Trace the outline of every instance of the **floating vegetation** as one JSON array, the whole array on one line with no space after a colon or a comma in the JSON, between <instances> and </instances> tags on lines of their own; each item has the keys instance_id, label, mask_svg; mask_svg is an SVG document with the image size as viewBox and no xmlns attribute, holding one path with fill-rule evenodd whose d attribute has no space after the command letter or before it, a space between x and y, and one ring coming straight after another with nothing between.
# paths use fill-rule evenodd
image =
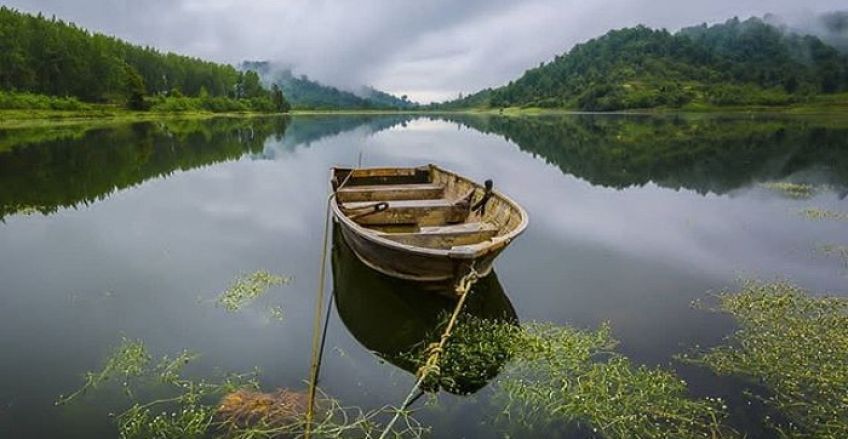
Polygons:
<instances>
[{"instance_id":1,"label":"floating vegetation","mask_svg":"<svg viewBox=\"0 0 848 439\"><path fill-rule=\"evenodd\" d=\"M230 439L280 438L297 438L304 437L307 431L305 414L308 402L308 397L305 392L294 392L282 390L274 393L264 393L256 391L240 391L225 396L217 408L218 430L223 433L222 437ZM378 418L394 413L388 406L368 412L356 407L344 407L336 400L322 394L317 402L315 418L309 430L309 436L316 438L374 438L382 433L383 427ZM388 433L390 438L421 438L428 430L412 417L410 411L403 411L401 415L402 423Z\"/></svg>"},{"instance_id":2,"label":"floating vegetation","mask_svg":"<svg viewBox=\"0 0 848 439\"><path fill-rule=\"evenodd\" d=\"M686 384L671 372L634 365L625 357L610 350L617 344L611 336L609 327L605 325L593 332L546 324L528 325L519 338L515 360L498 384L498 397L505 406L504 412L509 418L530 428L549 427L566 423L589 429L605 438L693 438L734 436L733 431L720 425L726 408L720 399L693 400L686 397Z\"/></svg>"},{"instance_id":3,"label":"floating vegetation","mask_svg":"<svg viewBox=\"0 0 848 439\"><path fill-rule=\"evenodd\" d=\"M802 199L811 198L817 191L816 187L809 184L805 184L786 182L764 182L759 185L770 190L778 192L788 197L796 199Z\"/></svg>"},{"instance_id":4,"label":"floating vegetation","mask_svg":"<svg viewBox=\"0 0 848 439\"><path fill-rule=\"evenodd\" d=\"M781 412L789 421L787 425L777 425L772 422L770 426L782 435L794 437L837 438L848 437L848 352L848 298L812 297L798 287L784 282L771 283L747 282L739 292L719 294L719 310L734 315L741 328L729 338L731 343L694 356L688 360L708 367L720 374L736 374L752 378L769 389L770 395L761 397L768 405Z\"/></svg>"},{"instance_id":5,"label":"floating vegetation","mask_svg":"<svg viewBox=\"0 0 848 439\"><path fill-rule=\"evenodd\" d=\"M839 212L830 210L818 208L806 208L801 211L802 215L811 220L829 220L848 221L848 213L843 212Z\"/></svg>"},{"instance_id":6,"label":"floating vegetation","mask_svg":"<svg viewBox=\"0 0 848 439\"><path fill-rule=\"evenodd\" d=\"M269 394L259 391L258 372L243 374L226 374L216 381L189 378L184 373L185 366L197 358L196 354L184 351L173 357L164 357L157 363L151 362L151 358L141 341L125 340L106 361L101 371L87 373L85 384L77 391L67 397L60 397L59 404L66 404L113 377L120 379L132 404L129 409L114 415L120 439L196 439L213 437L231 439L266 439L303 437L306 431L306 413L307 397L305 392L281 389ZM316 414L310 429L310 436L314 438L374 437L383 431L380 420L394 413L392 408L385 407L367 412L357 407L344 407L336 400L322 393L316 404ZM428 431L406 411L402 413L401 421L388 437L420 437ZM139 394L161 396L147 400L136 398ZM148 386L144 392L132 391L130 387L137 387Z\"/></svg>"},{"instance_id":7,"label":"floating vegetation","mask_svg":"<svg viewBox=\"0 0 848 439\"><path fill-rule=\"evenodd\" d=\"M217 303L228 311L235 312L264 294L269 288L286 284L290 282L291 278L272 274L265 270L261 270L250 274L239 276L230 286L227 290L220 294L217 299Z\"/></svg>"},{"instance_id":8,"label":"floating vegetation","mask_svg":"<svg viewBox=\"0 0 848 439\"><path fill-rule=\"evenodd\" d=\"M60 395L56 405L62 405L82 395L89 390L97 388L101 384L113 378L120 379L126 393L130 394L130 379L140 377L150 362L151 358L142 342L124 338L121 343L110 356L101 370L97 372L86 372L85 377L85 383L80 389L67 396Z\"/></svg>"},{"instance_id":9,"label":"floating vegetation","mask_svg":"<svg viewBox=\"0 0 848 439\"><path fill-rule=\"evenodd\" d=\"M693 400L686 397L686 385L671 372L634 365L625 357L610 350L616 345L606 324L594 332L547 324L533 324L522 326L465 316L460 322L447 345L440 365L441 373L439 384L445 388L470 381L491 379L502 366L504 371L494 384L494 401L500 408L508 427L524 430L518 434L550 432L554 426L568 425L591 429L595 434L608 438L693 438L734 436L733 431L720 425L726 408L720 399Z\"/></svg>"},{"instance_id":10,"label":"floating vegetation","mask_svg":"<svg viewBox=\"0 0 848 439\"><path fill-rule=\"evenodd\" d=\"M483 387L498 374L512 356L513 340L522 329L518 326L507 322L487 320L464 314L459 317L457 325L444 349L439 365L439 373L429 375L423 386L426 389L435 391L441 388L453 394L469 394ZM431 352L426 345L402 355L416 364L424 365ZM427 336L427 340L437 342L441 334L435 331ZM446 312L442 319L445 323L450 316ZM444 325L437 325L440 332Z\"/></svg>"},{"instance_id":11,"label":"floating vegetation","mask_svg":"<svg viewBox=\"0 0 848 439\"><path fill-rule=\"evenodd\" d=\"M279 305L268 306L267 310L270 318L274 320L280 321L284 320L283 308Z\"/></svg>"}]
</instances>

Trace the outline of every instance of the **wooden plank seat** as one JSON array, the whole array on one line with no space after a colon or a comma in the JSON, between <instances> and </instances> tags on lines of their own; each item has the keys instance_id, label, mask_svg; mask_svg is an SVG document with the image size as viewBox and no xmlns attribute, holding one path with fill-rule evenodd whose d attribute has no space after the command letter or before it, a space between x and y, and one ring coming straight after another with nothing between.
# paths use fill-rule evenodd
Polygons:
<instances>
[{"instance_id":1,"label":"wooden plank seat","mask_svg":"<svg viewBox=\"0 0 848 439\"><path fill-rule=\"evenodd\" d=\"M360 216L355 216L360 212L368 212L368 209L375 205L375 202L350 202L341 204L342 211L351 216L358 223L362 225L416 224L420 226L435 226L461 222L467 218L470 208L445 199L428 199L424 200L404 200L388 201L388 209Z\"/></svg>"},{"instance_id":2,"label":"wooden plank seat","mask_svg":"<svg viewBox=\"0 0 848 439\"><path fill-rule=\"evenodd\" d=\"M447 249L457 246L476 244L488 240L497 234L498 228L488 223L480 222L473 222L442 226L431 226L421 227L418 232L410 233L392 233L380 234L382 237L405 244L430 248Z\"/></svg>"},{"instance_id":3,"label":"wooden plank seat","mask_svg":"<svg viewBox=\"0 0 848 439\"><path fill-rule=\"evenodd\" d=\"M338 200L344 203L351 202L380 201L435 199L442 198L444 194L444 186L436 184L427 183L423 184L406 184L384 185L369 185L349 186L341 188L337 193Z\"/></svg>"}]
</instances>

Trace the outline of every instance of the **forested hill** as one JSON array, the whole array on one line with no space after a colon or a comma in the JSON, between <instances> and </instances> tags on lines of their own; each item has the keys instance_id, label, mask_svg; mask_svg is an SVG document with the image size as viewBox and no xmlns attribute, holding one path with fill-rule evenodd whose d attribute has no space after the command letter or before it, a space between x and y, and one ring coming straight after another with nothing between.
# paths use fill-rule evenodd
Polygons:
<instances>
[{"instance_id":1,"label":"forested hill","mask_svg":"<svg viewBox=\"0 0 848 439\"><path fill-rule=\"evenodd\" d=\"M735 18L721 24L711 26L703 25L684 29L674 34L641 26L612 31L601 37L576 46L567 53L557 57L551 62L526 71L520 78L502 87L472 95L482 106L501 107L551 107L601 111L640 108L710 105L781 105L805 100L814 95L838 93L848 90L848 57L815 37L785 32L756 18L741 21ZM450 102L446 106L463 106L458 102Z\"/></svg>"},{"instance_id":2,"label":"forested hill","mask_svg":"<svg viewBox=\"0 0 848 439\"><path fill-rule=\"evenodd\" d=\"M200 97L204 106L238 109L265 107L270 110L274 98L260 85L258 75L241 72L234 67L170 53L163 53L149 47L140 47L110 36L90 32L73 24L56 19L22 13L0 5L0 91L71 97L94 103L110 103L127 102L138 109L164 102L164 96L174 96L176 100L165 105L188 105L184 96ZM145 102L145 98L154 96L162 98L154 102Z\"/></svg>"},{"instance_id":3,"label":"forested hill","mask_svg":"<svg viewBox=\"0 0 848 439\"><path fill-rule=\"evenodd\" d=\"M353 109L410 109L419 105L403 97L399 98L395 96L370 87L363 87L359 93L354 93L323 84L311 79L305 75L295 75L291 69L281 68L275 68L269 61L246 61L241 64L241 68L258 72L265 84L277 84L282 88L283 92L293 108L302 110Z\"/></svg>"}]
</instances>

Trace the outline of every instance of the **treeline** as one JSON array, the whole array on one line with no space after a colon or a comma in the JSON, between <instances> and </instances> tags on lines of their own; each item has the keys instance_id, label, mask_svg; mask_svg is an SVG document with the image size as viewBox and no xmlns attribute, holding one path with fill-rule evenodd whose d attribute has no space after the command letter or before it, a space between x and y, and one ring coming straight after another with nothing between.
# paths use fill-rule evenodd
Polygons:
<instances>
[{"instance_id":1,"label":"treeline","mask_svg":"<svg viewBox=\"0 0 848 439\"><path fill-rule=\"evenodd\" d=\"M525 72L518 80L484 94L489 100L482 106L501 107L548 107L603 111L635 108L678 107L689 105L783 105L806 100L815 95L848 91L848 57L813 36L788 33L755 18L743 21L734 18L722 24L710 26L703 25L682 30L675 34L642 26L612 31L601 37L576 46L567 53L557 57L551 62Z\"/></svg>"},{"instance_id":2,"label":"treeline","mask_svg":"<svg viewBox=\"0 0 848 439\"><path fill-rule=\"evenodd\" d=\"M280 89L268 90L262 86L256 73L239 71L233 67L171 53L162 53L153 48L136 46L116 38L88 31L73 24L54 18L25 14L0 5L0 90L31 93L59 97L72 97L88 103L119 103L133 109L159 108L166 111L175 105L179 108L218 111L247 110L272 111L287 111L287 103ZM182 99L178 104L166 103L169 98Z\"/></svg>"}]
</instances>

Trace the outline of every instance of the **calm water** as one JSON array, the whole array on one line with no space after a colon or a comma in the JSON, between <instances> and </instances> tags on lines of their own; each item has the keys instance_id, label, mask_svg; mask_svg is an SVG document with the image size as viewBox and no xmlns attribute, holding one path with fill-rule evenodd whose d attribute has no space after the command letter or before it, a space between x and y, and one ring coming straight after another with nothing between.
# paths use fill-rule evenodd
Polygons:
<instances>
[{"instance_id":1,"label":"calm water","mask_svg":"<svg viewBox=\"0 0 848 439\"><path fill-rule=\"evenodd\" d=\"M734 329L729 318L690 308L691 301L735 284L739 278L789 279L817 294L847 292L846 262L816 249L827 244L848 245L848 227L837 221L811 221L798 213L808 206L848 212L848 124L826 118L575 116L526 118L334 117L150 123L83 130L76 128L0 131L0 369L0 438L111 438L117 435L107 414L126 402L113 392L96 393L66 407L53 407L58 395L78 388L84 371L96 369L123 336L143 340L156 357L186 349L203 354L191 371L197 375L260 368L264 388L303 388L309 365L311 323L330 165L418 165L431 161L479 180L493 178L496 186L522 204L531 216L531 227L496 262L496 278L487 279L474 312L592 328L608 320L621 343L619 349L635 362L672 368L688 381L693 394L729 397L732 423L758 436L756 417L739 396L742 383L674 363L672 356L698 345L713 346ZM325 391L346 403L372 408L402 400L413 381L408 366L390 356L416 338L442 304L437 300L409 301L411 287L365 272L338 244L333 255L337 304L331 317L321 381ZM442 394L439 406L424 409L418 417L434 427L434 437L490 437L496 434L488 417L496 413L484 388L467 397ZM255 305L233 314L215 306L214 299L239 274L263 269L294 277L291 284L273 289ZM824 187L811 198L797 200L759 184L772 181L806 182ZM281 305L283 320L269 318L265 305Z\"/></svg>"}]
</instances>

